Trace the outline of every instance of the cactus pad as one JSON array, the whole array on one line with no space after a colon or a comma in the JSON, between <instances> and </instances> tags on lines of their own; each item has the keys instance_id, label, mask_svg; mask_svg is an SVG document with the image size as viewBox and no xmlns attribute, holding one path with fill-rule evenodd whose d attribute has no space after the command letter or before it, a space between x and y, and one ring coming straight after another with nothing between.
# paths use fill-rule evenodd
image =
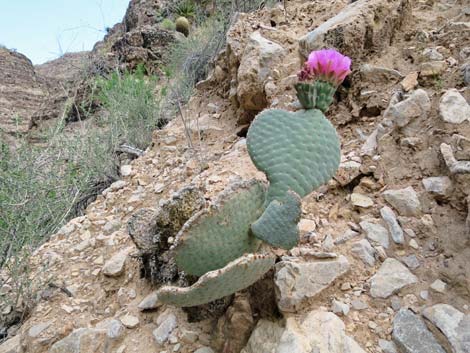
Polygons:
<instances>
[{"instance_id":1,"label":"cactus pad","mask_svg":"<svg viewBox=\"0 0 470 353\"><path fill-rule=\"evenodd\" d=\"M295 192L302 198L332 178L338 169L340 161L340 142L334 126L329 122L319 110L302 110L294 113L276 109L269 109L259 114L252 123L247 136L247 145L250 156L257 168L266 173L270 183L266 200L268 205L274 199L283 200L289 189Z\"/></svg>"},{"instance_id":2,"label":"cactus pad","mask_svg":"<svg viewBox=\"0 0 470 353\"><path fill-rule=\"evenodd\" d=\"M166 286L161 288L157 291L157 295L159 302L182 307L189 307L204 304L234 293L251 285L264 275L274 264L275 257L268 255L252 254L248 254L233 261L221 269L209 272L203 276L193 285L189 287L180 287Z\"/></svg>"},{"instance_id":3,"label":"cactus pad","mask_svg":"<svg viewBox=\"0 0 470 353\"><path fill-rule=\"evenodd\" d=\"M253 223L251 228L255 236L273 246L280 247L286 249L290 249L296 245L299 239L299 231L297 225L300 220L301 212L301 199L296 193L289 191L283 201L274 200L270 203L261 217L254 223Z\"/></svg>"},{"instance_id":4,"label":"cactus pad","mask_svg":"<svg viewBox=\"0 0 470 353\"><path fill-rule=\"evenodd\" d=\"M199 276L209 271L221 268L231 261L246 253L255 252L261 242L251 233L250 224L258 219L264 210L266 186L262 181L252 180L247 182L236 183L221 194L214 204L196 214L187 221L176 237L175 258L179 268L189 274Z\"/></svg>"},{"instance_id":5,"label":"cactus pad","mask_svg":"<svg viewBox=\"0 0 470 353\"><path fill-rule=\"evenodd\" d=\"M315 89L316 93L315 107L323 112L326 112L333 101L335 92L336 92L336 88L331 84L327 82L321 81L315 81L313 85Z\"/></svg>"}]
</instances>

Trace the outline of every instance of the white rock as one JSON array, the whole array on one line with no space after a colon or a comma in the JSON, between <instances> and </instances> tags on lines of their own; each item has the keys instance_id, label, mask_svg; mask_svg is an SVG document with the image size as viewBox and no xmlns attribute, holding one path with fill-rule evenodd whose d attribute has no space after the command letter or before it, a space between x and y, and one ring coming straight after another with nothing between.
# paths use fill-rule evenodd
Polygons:
<instances>
[{"instance_id":1,"label":"white rock","mask_svg":"<svg viewBox=\"0 0 470 353\"><path fill-rule=\"evenodd\" d=\"M447 285L446 283L439 279L437 279L431 284L430 288L435 291L439 293L443 293L446 291Z\"/></svg>"},{"instance_id":2,"label":"white rock","mask_svg":"<svg viewBox=\"0 0 470 353\"><path fill-rule=\"evenodd\" d=\"M420 202L416 193L414 189L410 186L404 189L388 190L382 193L385 199L400 215L405 216L416 216L420 213L421 209Z\"/></svg>"},{"instance_id":3,"label":"white rock","mask_svg":"<svg viewBox=\"0 0 470 353\"><path fill-rule=\"evenodd\" d=\"M156 341L159 345L163 345L168 339L170 335L177 326L177 322L176 317L175 315L170 313L165 318L153 332L153 335Z\"/></svg>"},{"instance_id":4,"label":"white rock","mask_svg":"<svg viewBox=\"0 0 470 353\"><path fill-rule=\"evenodd\" d=\"M442 119L446 122L455 124L459 124L465 121L465 120L470 121L470 107L463 96L459 93L457 89L449 89L441 98L439 108L440 115Z\"/></svg>"},{"instance_id":5,"label":"white rock","mask_svg":"<svg viewBox=\"0 0 470 353\"><path fill-rule=\"evenodd\" d=\"M364 208L368 208L372 206L373 206L374 202L373 201L370 197L357 193L352 193L351 196L351 202L354 206Z\"/></svg>"},{"instance_id":6,"label":"white rock","mask_svg":"<svg viewBox=\"0 0 470 353\"><path fill-rule=\"evenodd\" d=\"M382 226L381 225L366 221L363 221L359 224L366 234L367 238L374 244L379 245L385 248L389 248L389 235L387 229Z\"/></svg>"},{"instance_id":7,"label":"white rock","mask_svg":"<svg viewBox=\"0 0 470 353\"><path fill-rule=\"evenodd\" d=\"M28 336L32 338L34 338L38 337L41 333L49 328L52 323L50 322L43 322L45 323L40 323L36 324L29 329L28 332Z\"/></svg>"},{"instance_id":8,"label":"white rock","mask_svg":"<svg viewBox=\"0 0 470 353\"><path fill-rule=\"evenodd\" d=\"M418 278L414 275L401 263L397 260L392 258L387 258L378 271L370 280L370 293L375 298L387 298L401 289L407 286L418 282Z\"/></svg>"},{"instance_id":9,"label":"white rock","mask_svg":"<svg viewBox=\"0 0 470 353\"><path fill-rule=\"evenodd\" d=\"M391 234L392 238L393 241L398 244L403 244L404 242L404 238L403 231L401 227L398 222L395 214L391 208L387 206L384 206L380 211L381 215L387 226Z\"/></svg>"},{"instance_id":10,"label":"white rock","mask_svg":"<svg viewBox=\"0 0 470 353\"><path fill-rule=\"evenodd\" d=\"M452 182L450 178L446 176L441 176L437 177L433 177L425 178L422 181L424 187L425 187L426 191L438 198L445 198L449 196L453 189Z\"/></svg>"},{"instance_id":11,"label":"white rock","mask_svg":"<svg viewBox=\"0 0 470 353\"><path fill-rule=\"evenodd\" d=\"M384 113L384 118L389 119L394 122L397 126L402 127L408 125L411 121L420 117L426 117L429 112L431 108L431 103L427 93L423 89L418 89L411 93L411 95L406 99L398 103L389 106Z\"/></svg>"},{"instance_id":12,"label":"white rock","mask_svg":"<svg viewBox=\"0 0 470 353\"><path fill-rule=\"evenodd\" d=\"M0 353L20 353L21 346L20 341L21 335L17 335L0 344Z\"/></svg>"},{"instance_id":13,"label":"white rock","mask_svg":"<svg viewBox=\"0 0 470 353\"><path fill-rule=\"evenodd\" d=\"M346 316L349 313L350 309L349 305L340 301L336 300L333 300L332 305L332 309L333 313L342 315Z\"/></svg>"},{"instance_id":14,"label":"white rock","mask_svg":"<svg viewBox=\"0 0 470 353\"><path fill-rule=\"evenodd\" d=\"M314 297L332 284L332 282L349 270L349 263L345 256L339 256L337 259L325 261L305 262L283 261L276 264L275 285L279 309L284 312L292 312L298 310L304 305L306 300Z\"/></svg>"},{"instance_id":15,"label":"white rock","mask_svg":"<svg viewBox=\"0 0 470 353\"><path fill-rule=\"evenodd\" d=\"M450 305L446 304L439 304L426 308L423 312L423 316L439 329L445 336L456 353L466 353L470 352L470 315L465 315L461 312Z\"/></svg>"},{"instance_id":16,"label":"white rock","mask_svg":"<svg viewBox=\"0 0 470 353\"><path fill-rule=\"evenodd\" d=\"M127 259L127 252L119 252L111 257L104 265L102 269L102 271L105 276L114 277L120 276L124 271L126 259Z\"/></svg>"},{"instance_id":17,"label":"white rock","mask_svg":"<svg viewBox=\"0 0 470 353\"><path fill-rule=\"evenodd\" d=\"M202 347L198 349L193 353L216 353L209 347Z\"/></svg>"},{"instance_id":18,"label":"white rock","mask_svg":"<svg viewBox=\"0 0 470 353\"><path fill-rule=\"evenodd\" d=\"M121 323L127 328L132 329L138 326L139 324L139 318L128 314L123 316L120 319Z\"/></svg>"},{"instance_id":19,"label":"white rock","mask_svg":"<svg viewBox=\"0 0 470 353\"><path fill-rule=\"evenodd\" d=\"M132 167L131 165L122 165L120 169L121 175L125 177L130 176L132 173L133 172Z\"/></svg>"},{"instance_id":20,"label":"white rock","mask_svg":"<svg viewBox=\"0 0 470 353\"><path fill-rule=\"evenodd\" d=\"M361 240L356 242L352 244L351 250L352 254L356 256L361 259L364 263L371 267L375 265L375 259L376 251L371 245L367 239L363 239Z\"/></svg>"},{"instance_id":21,"label":"white rock","mask_svg":"<svg viewBox=\"0 0 470 353\"><path fill-rule=\"evenodd\" d=\"M162 305L158 300L157 291L154 291L146 296L143 300L139 303L138 308L143 311L146 310L150 310L155 309L161 306Z\"/></svg>"}]
</instances>

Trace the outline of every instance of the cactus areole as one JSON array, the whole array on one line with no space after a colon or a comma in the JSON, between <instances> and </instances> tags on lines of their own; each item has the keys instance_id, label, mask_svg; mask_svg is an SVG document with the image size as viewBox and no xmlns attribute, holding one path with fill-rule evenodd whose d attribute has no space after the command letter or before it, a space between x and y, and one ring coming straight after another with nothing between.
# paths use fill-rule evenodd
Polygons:
<instances>
[{"instance_id":1,"label":"cactus areole","mask_svg":"<svg viewBox=\"0 0 470 353\"><path fill-rule=\"evenodd\" d=\"M214 205L200 212L187 221L177 237L177 245L174 249L178 267L189 274L202 276L193 286L184 288L174 287L163 287L158 291L159 300L164 303L180 306L200 305L233 293L247 287L263 276L274 263L274 257L266 254L248 254L257 251L259 243L264 242L274 247L289 249L297 245L299 238L298 222L301 216L301 199L328 181L335 175L340 163L340 142L335 128L324 115L333 101L336 89L350 72L351 60L333 49L312 52L298 75L298 82L295 86L300 103L304 109L294 112L277 109L269 109L262 112L255 118L247 134L247 146L249 154L256 167L265 173L270 185L254 180L234 185L225 192Z\"/></svg>"}]
</instances>

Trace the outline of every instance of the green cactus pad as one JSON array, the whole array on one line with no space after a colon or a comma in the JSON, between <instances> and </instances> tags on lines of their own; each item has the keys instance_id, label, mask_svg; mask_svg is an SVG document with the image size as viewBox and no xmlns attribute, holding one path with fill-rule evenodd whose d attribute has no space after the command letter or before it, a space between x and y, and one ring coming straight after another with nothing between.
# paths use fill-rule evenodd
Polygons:
<instances>
[{"instance_id":1,"label":"green cactus pad","mask_svg":"<svg viewBox=\"0 0 470 353\"><path fill-rule=\"evenodd\" d=\"M199 276L209 271L221 268L231 261L246 253L255 252L261 242L251 233L250 224L258 219L264 210L263 206L265 201L266 185L262 181L252 180L247 182L236 183L220 195L214 204L196 214L187 221L176 237L175 258L179 268L189 274Z\"/></svg>"},{"instance_id":2,"label":"green cactus pad","mask_svg":"<svg viewBox=\"0 0 470 353\"><path fill-rule=\"evenodd\" d=\"M181 307L189 307L207 303L234 293L251 285L264 275L274 264L275 257L268 255L252 254L248 254L231 262L223 268L213 271L207 273L203 276L193 285L189 287L179 287L167 286L160 288L157 292L158 301L165 304L169 304Z\"/></svg>"},{"instance_id":3,"label":"green cactus pad","mask_svg":"<svg viewBox=\"0 0 470 353\"><path fill-rule=\"evenodd\" d=\"M270 182L266 201L268 205L273 200L283 200L289 189L295 192L302 198L326 182L335 175L340 163L340 142L334 126L329 122L319 110L302 110L294 113L276 109L262 111L251 124L247 137L247 147L251 158L258 169L265 172Z\"/></svg>"},{"instance_id":4,"label":"green cactus pad","mask_svg":"<svg viewBox=\"0 0 470 353\"><path fill-rule=\"evenodd\" d=\"M296 245L299 239L299 232L297 224L300 220L301 214L301 199L296 193L289 191L283 201L274 200L270 203L261 217L254 223L252 225L251 229L256 237L274 246L286 249L290 249Z\"/></svg>"},{"instance_id":5,"label":"green cactus pad","mask_svg":"<svg viewBox=\"0 0 470 353\"><path fill-rule=\"evenodd\" d=\"M304 109L311 109L315 108L316 100L316 95L317 95L315 86L311 84L307 83L298 83L294 86L295 88L297 93L297 97L299 101Z\"/></svg>"}]
</instances>

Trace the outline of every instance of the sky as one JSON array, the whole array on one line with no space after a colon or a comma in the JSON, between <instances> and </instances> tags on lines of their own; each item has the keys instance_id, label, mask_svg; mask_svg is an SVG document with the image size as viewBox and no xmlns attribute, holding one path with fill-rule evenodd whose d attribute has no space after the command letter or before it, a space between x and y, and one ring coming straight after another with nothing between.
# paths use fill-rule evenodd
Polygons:
<instances>
[{"instance_id":1,"label":"sky","mask_svg":"<svg viewBox=\"0 0 470 353\"><path fill-rule=\"evenodd\" d=\"M90 50L96 42L103 38L106 27L111 27L122 20L130 0L0 0L0 44L24 54L35 64L40 64L58 57L67 52Z\"/></svg>"}]
</instances>

